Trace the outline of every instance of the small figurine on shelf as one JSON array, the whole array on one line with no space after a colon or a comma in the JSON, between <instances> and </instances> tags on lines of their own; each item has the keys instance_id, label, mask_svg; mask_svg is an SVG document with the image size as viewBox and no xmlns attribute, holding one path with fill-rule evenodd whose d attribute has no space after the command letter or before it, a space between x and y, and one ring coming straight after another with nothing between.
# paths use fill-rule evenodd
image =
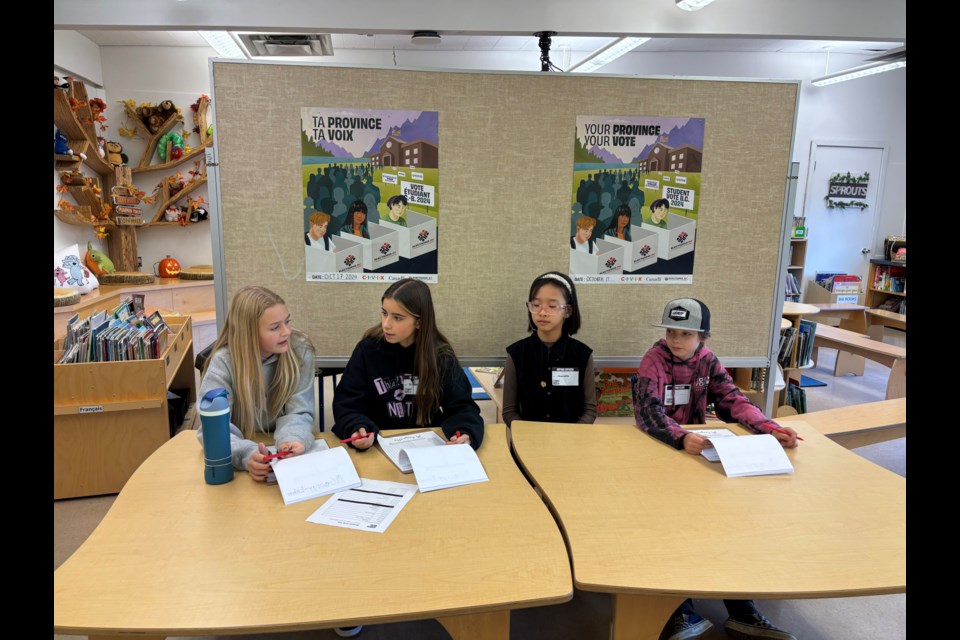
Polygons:
<instances>
[{"instance_id":1,"label":"small figurine on shelf","mask_svg":"<svg viewBox=\"0 0 960 640\"><path fill-rule=\"evenodd\" d=\"M124 165L128 162L128 158L126 154L122 153L123 149L121 143L113 141L106 141L105 146L108 163L114 166L120 166Z\"/></svg>"},{"instance_id":2,"label":"small figurine on shelf","mask_svg":"<svg viewBox=\"0 0 960 640\"><path fill-rule=\"evenodd\" d=\"M176 205L171 205L167 207L164 213L164 220L168 222L177 222L180 218L181 212L180 208Z\"/></svg>"},{"instance_id":3,"label":"small figurine on shelf","mask_svg":"<svg viewBox=\"0 0 960 640\"><path fill-rule=\"evenodd\" d=\"M209 215L207 209L202 205L198 205L196 206L192 206L191 209L189 220L192 223L197 223L204 220L207 220Z\"/></svg>"},{"instance_id":4,"label":"small figurine on shelf","mask_svg":"<svg viewBox=\"0 0 960 640\"><path fill-rule=\"evenodd\" d=\"M79 156L82 160L86 160L86 155L81 153L80 154L74 153L73 149L69 147L68 141L65 135L58 129L55 132L55 140L54 153L62 155Z\"/></svg>"},{"instance_id":5,"label":"small figurine on shelf","mask_svg":"<svg viewBox=\"0 0 960 640\"><path fill-rule=\"evenodd\" d=\"M114 273L116 270L113 263L108 256L101 251L93 247L91 242L88 241L87 250L84 260L86 265L95 275L99 276L105 273Z\"/></svg>"},{"instance_id":6,"label":"small figurine on shelf","mask_svg":"<svg viewBox=\"0 0 960 640\"><path fill-rule=\"evenodd\" d=\"M54 76L54 81L53 85L55 90L69 90L70 87L69 76L66 77L66 81L62 81L58 76Z\"/></svg>"}]
</instances>

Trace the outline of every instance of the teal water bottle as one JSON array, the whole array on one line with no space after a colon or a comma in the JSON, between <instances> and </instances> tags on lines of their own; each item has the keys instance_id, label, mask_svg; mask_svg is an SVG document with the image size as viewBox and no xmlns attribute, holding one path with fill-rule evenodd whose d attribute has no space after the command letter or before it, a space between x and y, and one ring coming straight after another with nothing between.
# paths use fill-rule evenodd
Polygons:
<instances>
[{"instance_id":1,"label":"teal water bottle","mask_svg":"<svg viewBox=\"0 0 960 640\"><path fill-rule=\"evenodd\" d=\"M215 388L207 392L201 400L198 412L201 418L201 426L203 437L204 459L204 476L206 483L214 485L227 483L233 479L234 473L231 456L230 437L230 411L229 392L222 388Z\"/></svg>"}]
</instances>

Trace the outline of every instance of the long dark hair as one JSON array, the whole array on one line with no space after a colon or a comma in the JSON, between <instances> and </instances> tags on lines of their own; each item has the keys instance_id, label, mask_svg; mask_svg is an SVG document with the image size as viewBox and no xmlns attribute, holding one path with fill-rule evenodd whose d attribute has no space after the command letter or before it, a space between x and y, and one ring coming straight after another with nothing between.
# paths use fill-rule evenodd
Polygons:
<instances>
[{"instance_id":1,"label":"long dark hair","mask_svg":"<svg viewBox=\"0 0 960 640\"><path fill-rule=\"evenodd\" d=\"M419 321L419 326L416 330L415 339L414 373L418 378L418 388L416 396L417 412L417 424L426 426L440 407L440 377L445 372L440 371L441 363L451 357L456 358L453 349L446 337L437 328L434 308L429 287L422 281L406 278L393 283L384 293L381 300L390 299L396 302ZM379 324L368 329L363 338L383 339L383 326Z\"/></svg>"},{"instance_id":2,"label":"long dark hair","mask_svg":"<svg viewBox=\"0 0 960 640\"><path fill-rule=\"evenodd\" d=\"M360 212L364 214L365 218L360 227L361 236L365 238L369 238L368 227L367 229L368 218L367 220L368 209L365 203L360 200L356 200L350 205L344 226L349 229L349 233L353 234L355 222L355 216L356 212Z\"/></svg>"},{"instance_id":3,"label":"long dark hair","mask_svg":"<svg viewBox=\"0 0 960 640\"><path fill-rule=\"evenodd\" d=\"M629 205L621 204L616 209L611 221L610 226L607 230L607 234L616 237L619 224L619 216L627 216L627 223L624 229L624 240L631 241L631 231L630 229L632 217L632 212Z\"/></svg>"},{"instance_id":4,"label":"long dark hair","mask_svg":"<svg viewBox=\"0 0 960 640\"><path fill-rule=\"evenodd\" d=\"M581 325L581 320L574 283L568 275L557 271L551 271L538 276L531 285L527 301L533 301L542 286L546 284L552 284L558 287L563 293L565 302L570 308L571 313L569 317L565 318L562 327L562 335L574 335L579 329ZM532 314L527 315L529 332L536 332L537 328L532 319Z\"/></svg>"}]
</instances>

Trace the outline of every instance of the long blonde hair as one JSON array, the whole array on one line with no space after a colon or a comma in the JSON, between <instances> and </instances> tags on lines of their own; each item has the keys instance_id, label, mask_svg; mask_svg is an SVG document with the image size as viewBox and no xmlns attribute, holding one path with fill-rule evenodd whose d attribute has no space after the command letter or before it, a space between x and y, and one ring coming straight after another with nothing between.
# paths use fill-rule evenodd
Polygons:
<instances>
[{"instance_id":1,"label":"long blonde hair","mask_svg":"<svg viewBox=\"0 0 960 640\"><path fill-rule=\"evenodd\" d=\"M306 334L293 329L289 340L290 348L278 356L276 371L269 388L265 388L259 339L259 322L264 312L271 307L286 303L279 295L263 287L249 286L238 291L233 298L222 330L211 350L211 356L224 346L229 349L232 363L233 393L231 397L231 422L237 426L247 438L252 437L255 431L267 432L267 427L274 424L297 389L301 375L301 361L305 350L313 354L314 348ZM204 367L204 374L213 358L209 357Z\"/></svg>"}]
</instances>

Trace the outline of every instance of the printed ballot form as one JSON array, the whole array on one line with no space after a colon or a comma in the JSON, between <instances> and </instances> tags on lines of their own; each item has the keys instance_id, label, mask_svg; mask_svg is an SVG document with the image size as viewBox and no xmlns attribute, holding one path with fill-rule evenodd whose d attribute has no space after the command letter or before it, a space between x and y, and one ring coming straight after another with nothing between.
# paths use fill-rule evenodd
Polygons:
<instances>
[{"instance_id":1,"label":"printed ballot form","mask_svg":"<svg viewBox=\"0 0 960 640\"><path fill-rule=\"evenodd\" d=\"M725 437L735 437L736 434L729 430L724 428L719 428L715 429L688 429L687 431L701 436L707 439ZM701 451L701 455L711 462L720 462L719 455L711 443Z\"/></svg>"},{"instance_id":2,"label":"printed ballot form","mask_svg":"<svg viewBox=\"0 0 960 640\"><path fill-rule=\"evenodd\" d=\"M275 463L273 467L284 502L288 505L360 486L361 482L354 465L345 448L341 446L323 451L287 458Z\"/></svg>"},{"instance_id":3,"label":"printed ballot form","mask_svg":"<svg viewBox=\"0 0 960 640\"><path fill-rule=\"evenodd\" d=\"M361 486L334 494L325 504L307 518L308 522L332 526L382 533L386 530L403 508L417 492L416 485L368 479L361 479Z\"/></svg>"},{"instance_id":4,"label":"printed ballot form","mask_svg":"<svg viewBox=\"0 0 960 640\"><path fill-rule=\"evenodd\" d=\"M406 451L415 448L446 446L446 442L432 430L423 430L386 438L381 434L377 435L376 445L399 470L404 473L411 473L413 469Z\"/></svg>"},{"instance_id":5,"label":"printed ballot form","mask_svg":"<svg viewBox=\"0 0 960 640\"><path fill-rule=\"evenodd\" d=\"M720 437L712 440L727 477L755 476L792 473L794 469L781 444L774 436L766 434L731 437Z\"/></svg>"},{"instance_id":6,"label":"printed ballot form","mask_svg":"<svg viewBox=\"0 0 960 640\"><path fill-rule=\"evenodd\" d=\"M468 444L446 445L442 446L406 449L420 491L425 492L487 481L488 478L476 453Z\"/></svg>"}]
</instances>

